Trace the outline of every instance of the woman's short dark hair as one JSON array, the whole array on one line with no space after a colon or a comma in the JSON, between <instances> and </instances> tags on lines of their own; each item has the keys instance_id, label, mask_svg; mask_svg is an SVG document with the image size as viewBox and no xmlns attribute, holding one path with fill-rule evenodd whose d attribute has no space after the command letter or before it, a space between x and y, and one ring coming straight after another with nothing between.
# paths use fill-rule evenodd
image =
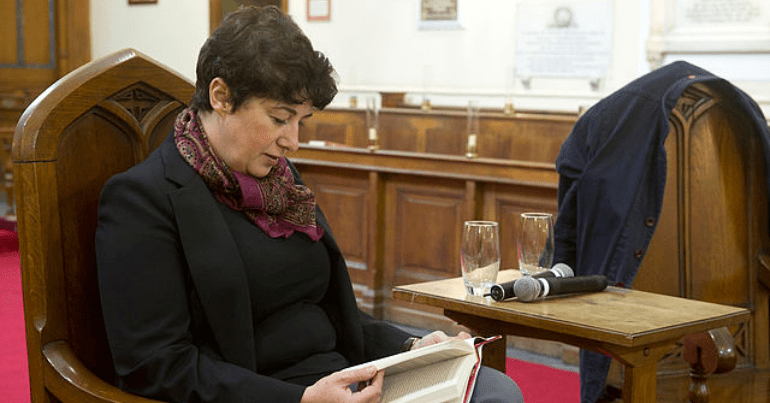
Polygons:
<instances>
[{"instance_id":1,"label":"woman's short dark hair","mask_svg":"<svg viewBox=\"0 0 770 403\"><path fill-rule=\"evenodd\" d=\"M331 102L337 92L334 69L328 59L320 52L314 50L310 41L292 19L273 6L264 7L244 6L227 15L221 24L204 44L199 53L196 70L196 88L190 105L197 110L209 111L213 109L209 101L209 85L214 78L221 77L231 90L232 112L251 97L267 98L298 105L310 99L315 108L322 109Z\"/></svg>"}]
</instances>

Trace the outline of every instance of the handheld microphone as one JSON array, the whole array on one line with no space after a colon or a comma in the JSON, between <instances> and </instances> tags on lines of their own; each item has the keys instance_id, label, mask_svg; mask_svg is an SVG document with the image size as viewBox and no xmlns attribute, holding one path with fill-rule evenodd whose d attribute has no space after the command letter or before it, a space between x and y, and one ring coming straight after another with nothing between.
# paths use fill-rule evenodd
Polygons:
<instances>
[{"instance_id":1,"label":"handheld microphone","mask_svg":"<svg viewBox=\"0 0 770 403\"><path fill-rule=\"evenodd\" d=\"M500 284L496 284L492 286L488 295L492 297L493 300L500 301L515 297L514 285L516 280ZM574 272L571 267L564 263L558 263L550 269L533 275L530 277L539 278L547 278L572 277L574 276Z\"/></svg>"},{"instance_id":2,"label":"handheld microphone","mask_svg":"<svg viewBox=\"0 0 770 403\"><path fill-rule=\"evenodd\" d=\"M603 291L609 283L605 275L589 275L569 278L542 278L524 277L518 280L514 285L514 292L520 302L529 302L551 295L594 292Z\"/></svg>"}]
</instances>

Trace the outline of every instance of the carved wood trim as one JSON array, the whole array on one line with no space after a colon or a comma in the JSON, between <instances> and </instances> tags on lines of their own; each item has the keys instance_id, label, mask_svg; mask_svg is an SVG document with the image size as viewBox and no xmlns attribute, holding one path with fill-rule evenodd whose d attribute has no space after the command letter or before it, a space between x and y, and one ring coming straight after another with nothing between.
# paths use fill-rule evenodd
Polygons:
<instances>
[{"instance_id":1,"label":"carved wood trim","mask_svg":"<svg viewBox=\"0 0 770 403\"><path fill-rule=\"evenodd\" d=\"M689 121L693 116L696 110L700 109L703 105L713 99L713 94L704 87L698 84L694 84L686 88L680 97L675 108L680 112L685 121Z\"/></svg>"},{"instance_id":2,"label":"carved wood trim","mask_svg":"<svg viewBox=\"0 0 770 403\"><path fill-rule=\"evenodd\" d=\"M127 110L138 122L142 122L147 113L157 105L164 98L169 101L170 98L155 90L143 83L138 83L122 90L109 98L108 99L117 103Z\"/></svg>"}]
</instances>

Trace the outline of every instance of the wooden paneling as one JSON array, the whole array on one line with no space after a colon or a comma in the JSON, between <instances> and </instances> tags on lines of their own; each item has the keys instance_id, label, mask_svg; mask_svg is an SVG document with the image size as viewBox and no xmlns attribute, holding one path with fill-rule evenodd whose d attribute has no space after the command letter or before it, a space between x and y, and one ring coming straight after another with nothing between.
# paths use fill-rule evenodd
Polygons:
<instances>
[{"instance_id":1,"label":"wooden paneling","mask_svg":"<svg viewBox=\"0 0 770 403\"><path fill-rule=\"evenodd\" d=\"M6 1L0 6L0 13L6 18L0 29L0 33L4 39L0 49L0 98L19 92L30 100L40 93L57 79L90 60L89 0L26 0L22 2Z\"/></svg>"},{"instance_id":2,"label":"wooden paneling","mask_svg":"<svg viewBox=\"0 0 770 403\"><path fill-rule=\"evenodd\" d=\"M390 290L393 286L436 279L456 277L460 275L459 262L459 236L465 217L466 202L464 181L418 177L404 175L389 176L385 186L385 255L383 271L383 288L387 290L384 305L384 318L397 322L418 326L432 325L436 328L450 329L453 325L438 312L421 309L390 299Z\"/></svg>"},{"instance_id":3,"label":"wooden paneling","mask_svg":"<svg viewBox=\"0 0 770 403\"><path fill-rule=\"evenodd\" d=\"M368 144L368 138L365 114L354 110L340 110L333 113L327 113L322 111L314 113L314 117L305 122L306 127L300 130L300 142L307 142L311 140L320 140L327 141L353 147L366 148ZM322 119L315 119L319 114Z\"/></svg>"},{"instance_id":4,"label":"wooden paneling","mask_svg":"<svg viewBox=\"0 0 770 403\"><path fill-rule=\"evenodd\" d=\"M736 133L747 133L748 127L715 127L715 125L730 124L730 118L720 109L713 107L704 113L709 115L695 121L689 134L689 151L684 169L688 198L685 203L686 216L699 218L688 220L685 235L690 243L688 261L689 270L688 295L695 299L747 306L751 299L749 274L749 243L751 237L749 219L754 212L747 196L750 190L758 192L765 190L763 185L749 182L746 174L744 162L750 163L749 155L752 147L761 150L759 139L732 135Z\"/></svg>"},{"instance_id":5,"label":"wooden paneling","mask_svg":"<svg viewBox=\"0 0 770 403\"><path fill-rule=\"evenodd\" d=\"M21 3L21 17L23 29L22 44L24 50L21 62L26 65L48 65L53 67L54 56L53 52L54 37L53 39L54 25L53 1L26 1Z\"/></svg>"},{"instance_id":6,"label":"wooden paneling","mask_svg":"<svg viewBox=\"0 0 770 403\"><path fill-rule=\"evenodd\" d=\"M386 231L386 251L392 251L390 264L385 269L385 282L395 285L408 284L456 276L460 275L459 264L459 236L465 219L464 215L465 205L464 185L461 181L444 180L433 178L394 178L386 183L386 204L385 221L391 224L392 231Z\"/></svg>"},{"instance_id":7,"label":"wooden paneling","mask_svg":"<svg viewBox=\"0 0 770 403\"><path fill-rule=\"evenodd\" d=\"M7 44L0 48L4 53L0 57L3 63L0 67L0 97L6 97L15 92L22 92L30 98L39 93L57 78L54 42L55 38L54 0L31 0L22 2L6 2L4 3L16 3L12 6L7 5L3 7L10 14L4 14L4 22L2 30L4 42L13 44Z\"/></svg>"},{"instance_id":8,"label":"wooden paneling","mask_svg":"<svg viewBox=\"0 0 770 403\"><path fill-rule=\"evenodd\" d=\"M17 16L17 1L4 1L0 3L0 15L4 16L3 22L0 26L0 37L6 38L0 42L0 65L16 64L18 57L18 44L16 39L18 36L18 25L15 18L9 18L8 16Z\"/></svg>"},{"instance_id":9,"label":"wooden paneling","mask_svg":"<svg viewBox=\"0 0 770 403\"><path fill-rule=\"evenodd\" d=\"M517 113L509 115L493 110L481 111L478 139L478 158L488 158L549 163L554 163L562 142L569 133L577 117L573 114L539 113ZM466 156L468 140L466 130L467 116L464 111L450 109L427 112L418 109L400 108L381 108L379 115L379 149L386 150L460 156ZM339 143L352 147L364 148L369 144L365 110L360 109L340 108L321 111L314 114L300 134L300 141L318 140Z\"/></svg>"},{"instance_id":10,"label":"wooden paneling","mask_svg":"<svg viewBox=\"0 0 770 403\"><path fill-rule=\"evenodd\" d=\"M3 137L0 141L0 148L11 140L6 134L12 132L23 112L37 96L57 79L90 60L89 0L32 0L18 1L1 1L0 12L4 19L0 27L0 37L4 38L0 46L0 133ZM8 189L13 187L13 178L7 153L5 149L0 154L0 172ZM7 193L8 198L12 198L12 192ZM9 214L13 215L13 210L9 210Z\"/></svg>"},{"instance_id":11,"label":"wooden paneling","mask_svg":"<svg viewBox=\"0 0 770 403\"><path fill-rule=\"evenodd\" d=\"M57 48L57 78L65 75L91 60L90 19L90 0L57 0L56 4L57 26L56 38Z\"/></svg>"}]
</instances>

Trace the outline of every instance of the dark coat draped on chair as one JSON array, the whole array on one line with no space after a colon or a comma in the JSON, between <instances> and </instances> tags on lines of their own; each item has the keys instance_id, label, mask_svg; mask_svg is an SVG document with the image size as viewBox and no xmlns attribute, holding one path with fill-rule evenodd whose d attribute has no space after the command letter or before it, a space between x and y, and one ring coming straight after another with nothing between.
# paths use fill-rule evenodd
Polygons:
<instances>
[{"instance_id":1,"label":"dark coat draped on chair","mask_svg":"<svg viewBox=\"0 0 770 403\"><path fill-rule=\"evenodd\" d=\"M669 115L685 89L695 83L707 83L743 113L762 138L766 169L770 167L770 136L765 119L759 107L748 95L725 80L687 62L674 62L637 79L602 100L588 110L577 122L562 146L556 164L559 175L558 216L555 226L555 262L564 262L575 268L576 275L605 274L614 285L631 287L654 232L661 212L667 172L665 142L669 129ZM600 354L581 350L580 358L581 398L582 403L594 403L601 395L609 368L610 358Z\"/></svg>"}]
</instances>

